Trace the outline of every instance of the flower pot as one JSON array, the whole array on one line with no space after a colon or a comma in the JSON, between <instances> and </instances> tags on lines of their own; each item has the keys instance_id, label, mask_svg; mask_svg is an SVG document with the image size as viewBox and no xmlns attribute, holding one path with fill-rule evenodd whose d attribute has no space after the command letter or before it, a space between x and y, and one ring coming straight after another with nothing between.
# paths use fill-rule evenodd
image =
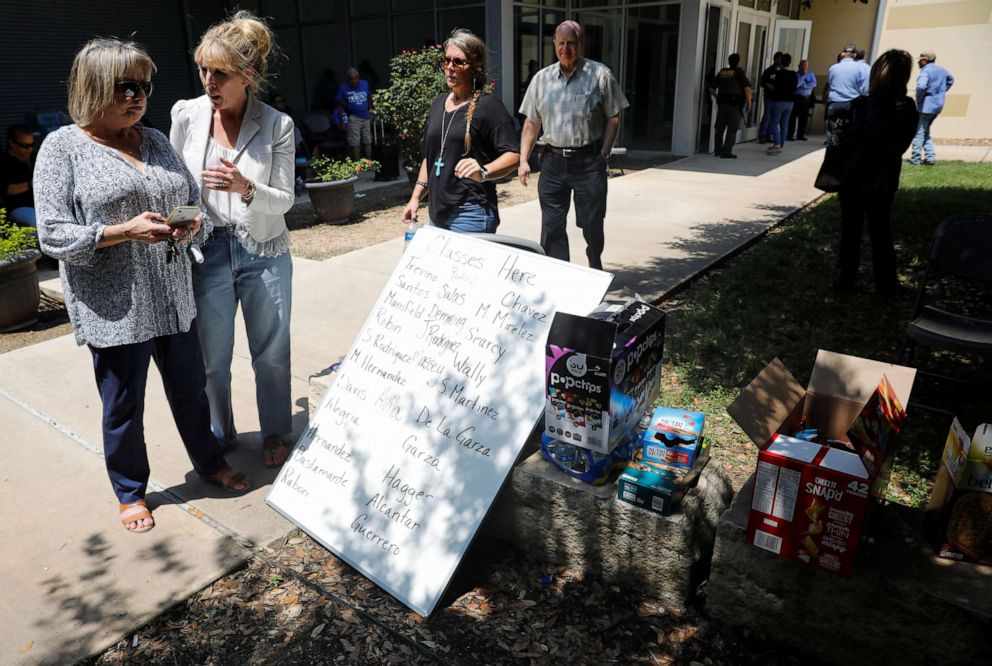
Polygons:
<instances>
[{"instance_id":1,"label":"flower pot","mask_svg":"<svg viewBox=\"0 0 992 666\"><path fill-rule=\"evenodd\" d=\"M307 182L305 185L320 221L335 224L347 223L354 209L354 184L358 177L352 177L344 180L325 182Z\"/></svg>"},{"instance_id":2,"label":"flower pot","mask_svg":"<svg viewBox=\"0 0 992 666\"><path fill-rule=\"evenodd\" d=\"M0 260L0 333L22 329L37 323L40 298L36 261L42 256L38 250L29 250L23 255L13 260Z\"/></svg>"}]
</instances>

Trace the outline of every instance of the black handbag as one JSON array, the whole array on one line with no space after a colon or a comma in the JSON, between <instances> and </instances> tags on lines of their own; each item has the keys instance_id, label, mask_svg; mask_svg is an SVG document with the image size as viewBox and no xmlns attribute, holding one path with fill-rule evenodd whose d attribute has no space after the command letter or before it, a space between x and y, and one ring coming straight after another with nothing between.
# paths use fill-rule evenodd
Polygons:
<instances>
[{"instance_id":1,"label":"black handbag","mask_svg":"<svg viewBox=\"0 0 992 666\"><path fill-rule=\"evenodd\" d=\"M817 175L814 184L817 189L829 193L837 193L844 182L844 177L849 165L850 157L850 151L841 145L829 145L826 149L823 162Z\"/></svg>"}]
</instances>

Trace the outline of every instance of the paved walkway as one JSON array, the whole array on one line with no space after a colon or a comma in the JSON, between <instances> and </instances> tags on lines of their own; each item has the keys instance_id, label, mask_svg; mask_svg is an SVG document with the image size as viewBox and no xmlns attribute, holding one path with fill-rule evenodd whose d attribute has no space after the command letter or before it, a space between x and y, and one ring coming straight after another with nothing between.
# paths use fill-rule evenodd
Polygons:
<instances>
[{"instance_id":1,"label":"paved walkway","mask_svg":"<svg viewBox=\"0 0 992 666\"><path fill-rule=\"evenodd\" d=\"M100 409L88 353L66 336L0 355L0 421L6 430L0 476L0 591L0 663L67 662L104 649L158 613L237 566L251 553L245 547L268 544L293 526L263 504L276 472L262 468L250 362L243 331L238 331L233 368L235 410L242 441L228 460L253 474L255 490L237 498L206 485L190 471L157 378L149 380L145 427L152 472L151 504L156 505L157 528L145 535L129 535L120 527L101 456ZM738 146L739 160L723 160L701 155L611 180L604 265L616 275L614 288L631 288L654 300L819 196L811 185L820 162L818 142L790 144L781 156L770 157L755 143ZM402 252L400 233L396 239L322 262L294 259L293 365L296 433L305 427L309 376L322 372L346 352ZM541 222L537 201L502 210L502 233L537 239ZM572 227L572 257L584 259L582 236Z\"/></svg>"}]
</instances>

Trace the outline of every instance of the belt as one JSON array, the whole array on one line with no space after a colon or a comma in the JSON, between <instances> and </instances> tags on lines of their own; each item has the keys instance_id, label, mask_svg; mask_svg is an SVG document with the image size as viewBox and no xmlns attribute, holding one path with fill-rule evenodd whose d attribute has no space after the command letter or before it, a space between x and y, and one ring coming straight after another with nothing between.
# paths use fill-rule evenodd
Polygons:
<instances>
[{"instance_id":1,"label":"belt","mask_svg":"<svg viewBox=\"0 0 992 666\"><path fill-rule=\"evenodd\" d=\"M572 148L562 147L558 147L547 144L544 148L557 155L567 158L577 157L594 154L597 150L596 144L591 143L584 146Z\"/></svg>"}]
</instances>

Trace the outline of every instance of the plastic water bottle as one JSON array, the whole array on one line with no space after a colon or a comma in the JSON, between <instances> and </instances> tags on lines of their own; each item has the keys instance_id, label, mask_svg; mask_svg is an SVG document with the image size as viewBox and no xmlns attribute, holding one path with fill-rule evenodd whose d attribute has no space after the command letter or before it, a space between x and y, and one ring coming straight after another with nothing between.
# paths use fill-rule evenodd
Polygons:
<instances>
[{"instance_id":1,"label":"plastic water bottle","mask_svg":"<svg viewBox=\"0 0 992 666\"><path fill-rule=\"evenodd\" d=\"M404 240L404 252L406 251L414 237L417 230L417 224L415 220L411 220L406 223L405 227Z\"/></svg>"}]
</instances>

